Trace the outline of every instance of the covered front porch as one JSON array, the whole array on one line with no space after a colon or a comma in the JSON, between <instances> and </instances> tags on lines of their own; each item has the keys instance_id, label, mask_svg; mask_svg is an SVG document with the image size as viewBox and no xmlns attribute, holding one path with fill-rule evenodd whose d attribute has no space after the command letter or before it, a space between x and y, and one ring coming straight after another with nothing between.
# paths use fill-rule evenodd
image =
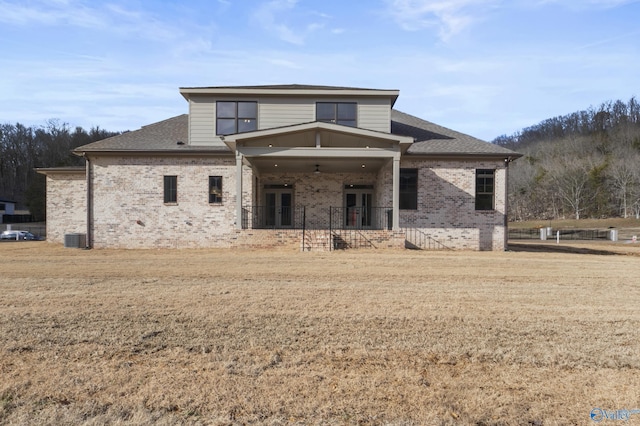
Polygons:
<instances>
[{"instance_id":1,"label":"covered front porch","mask_svg":"<svg viewBox=\"0 0 640 426\"><path fill-rule=\"evenodd\" d=\"M236 154L237 229L370 230L399 230L399 195L400 155L413 142L411 138L323 122L314 122L305 124L225 136L225 142Z\"/></svg>"}]
</instances>

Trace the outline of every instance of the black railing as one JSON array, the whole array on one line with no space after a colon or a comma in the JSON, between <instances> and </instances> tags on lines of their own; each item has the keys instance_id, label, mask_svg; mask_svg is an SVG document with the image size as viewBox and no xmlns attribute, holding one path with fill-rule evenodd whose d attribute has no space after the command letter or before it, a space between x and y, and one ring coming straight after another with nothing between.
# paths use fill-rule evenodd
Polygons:
<instances>
[{"instance_id":1,"label":"black railing","mask_svg":"<svg viewBox=\"0 0 640 426\"><path fill-rule=\"evenodd\" d=\"M375 244L362 232L359 230L341 229L343 230L335 230L331 232L331 243L330 250L340 250L358 248L377 248Z\"/></svg>"},{"instance_id":2,"label":"black railing","mask_svg":"<svg viewBox=\"0 0 640 426\"><path fill-rule=\"evenodd\" d=\"M561 240L607 240L610 236L610 231L604 230L590 230L570 229L560 230L554 229L549 233L547 235L547 239L550 240L556 239L557 235L559 231ZM526 229L508 229L508 236L510 240L521 239L541 239L541 228L528 228Z\"/></svg>"},{"instance_id":3,"label":"black railing","mask_svg":"<svg viewBox=\"0 0 640 426\"><path fill-rule=\"evenodd\" d=\"M329 212L330 218L330 229L386 230L391 230L393 225L392 213L394 209L387 207L331 207Z\"/></svg>"},{"instance_id":4,"label":"black railing","mask_svg":"<svg viewBox=\"0 0 640 426\"><path fill-rule=\"evenodd\" d=\"M310 210L302 206L284 207L262 206L247 206L242 208L242 229L317 229L340 230L344 229L361 230L391 230L393 225L392 208L384 207L320 207Z\"/></svg>"},{"instance_id":5,"label":"black railing","mask_svg":"<svg viewBox=\"0 0 640 426\"><path fill-rule=\"evenodd\" d=\"M266 206L250 206L242 208L242 229L304 229L305 221L305 206L284 207Z\"/></svg>"},{"instance_id":6,"label":"black railing","mask_svg":"<svg viewBox=\"0 0 640 426\"><path fill-rule=\"evenodd\" d=\"M419 229L415 228L405 228L405 248L413 249L426 250L452 250L452 249Z\"/></svg>"}]
</instances>

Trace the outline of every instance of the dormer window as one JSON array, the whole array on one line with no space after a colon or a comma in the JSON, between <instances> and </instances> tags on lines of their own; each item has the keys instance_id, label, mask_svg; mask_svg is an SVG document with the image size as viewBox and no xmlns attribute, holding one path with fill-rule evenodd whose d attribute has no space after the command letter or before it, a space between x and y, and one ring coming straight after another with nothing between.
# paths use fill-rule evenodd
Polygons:
<instances>
[{"instance_id":1,"label":"dormer window","mask_svg":"<svg viewBox=\"0 0 640 426\"><path fill-rule=\"evenodd\" d=\"M332 123L348 126L355 127L357 126L357 103L329 102L316 102L316 121Z\"/></svg>"},{"instance_id":2,"label":"dormer window","mask_svg":"<svg viewBox=\"0 0 640 426\"><path fill-rule=\"evenodd\" d=\"M218 101L216 104L216 135L225 135L253 131L257 130L257 102L235 101Z\"/></svg>"}]
</instances>

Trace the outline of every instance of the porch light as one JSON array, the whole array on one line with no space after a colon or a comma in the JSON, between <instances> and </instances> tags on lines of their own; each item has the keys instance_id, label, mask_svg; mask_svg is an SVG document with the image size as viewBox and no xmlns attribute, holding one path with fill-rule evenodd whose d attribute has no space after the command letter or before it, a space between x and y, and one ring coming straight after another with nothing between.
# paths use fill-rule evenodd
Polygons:
<instances>
[{"instance_id":1,"label":"porch light","mask_svg":"<svg viewBox=\"0 0 640 426\"><path fill-rule=\"evenodd\" d=\"M273 144L268 144L268 147L273 147Z\"/></svg>"},{"instance_id":2,"label":"porch light","mask_svg":"<svg viewBox=\"0 0 640 426\"><path fill-rule=\"evenodd\" d=\"M361 168L365 168L365 164L363 164L362 163Z\"/></svg>"},{"instance_id":3,"label":"porch light","mask_svg":"<svg viewBox=\"0 0 640 426\"><path fill-rule=\"evenodd\" d=\"M316 174L320 174L319 165L317 164L315 165L315 169L314 173Z\"/></svg>"}]
</instances>

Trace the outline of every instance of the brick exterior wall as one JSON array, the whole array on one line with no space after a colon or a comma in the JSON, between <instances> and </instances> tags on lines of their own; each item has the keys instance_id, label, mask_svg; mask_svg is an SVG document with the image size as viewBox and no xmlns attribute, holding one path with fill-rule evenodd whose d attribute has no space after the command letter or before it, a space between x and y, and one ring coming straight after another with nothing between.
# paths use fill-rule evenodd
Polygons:
<instances>
[{"instance_id":1,"label":"brick exterior wall","mask_svg":"<svg viewBox=\"0 0 640 426\"><path fill-rule=\"evenodd\" d=\"M236 229L236 166L234 157L102 156L92 160L91 177L93 185L93 248L120 248L279 247L302 249L302 230ZM405 158L401 163L401 168L418 168L418 210L400 210L400 227L416 228L448 248L475 250L505 250L505 226L506 170L503 161L443 161ZM264 206L264 184L288 185L292 189L294 205L306 207L307 229L305 244L319 250L326 250L334 241L323 232L328 228L328 206L340 207L344 205L345 185L373 185L374 207L392 207L392 165L391 161L376 173L359 173L323 174L304 173L262 174L258 179L247 165L243 167L243 206ZM86 183L84 174L60 175L47 175L47 232L49 241L63 244L65 233L86 233ZM495 211L475 211L475 173L478 168L495 170ZM384 231L358 231L363 236L344 234L344 239L357 245L369 239L375 247L404 247L404 233ZM223 176L223 202L210 205L208 197L208 176ZM165 204L163 197L163 179L165 175L177 175L177 203Z\"/></svg>"},{"instance_id":2,"label":"brick exterior wall","mask_svg":"<svg viewBox=\"0 0 640 426\"><path fill-rule=\"evenodd\" d=\"M236 210L236 172L235 157L122 157L106 156L95 158L92 162L93 204L93 248L174 248L229 247L234 243ZM177 175L177 203L164 204L163 179L165 175ZM209 203L209 176L222 176L222 186L223 194L221 203ZM244 178L244 200L251 200L251 178Z\"/></svg>"},{"instance_id":3,"label":"brick exterior wall","mask_svg":"<svg viewBox=\"0 0 640 426\"><path fill-rule=\"evenodd\" d=\"M425 161L412 159L401 161L401 168L418 168L418 210L400 210L400 227L405 228L417 228L445 246L454 249L481 250L491 250L498 251L505 250L506 178L507 170L503 161L441 161L429 160ZM495 169L494 198L495 209L490 211L475 211L475 185L476 169ZM384 175L385 182L389 182L391 178L389 170Z\"/></svg>"},{"instance_id":4,"label":"brick exterior wall","mask_svg":"<svg viewBox=\"0 0 640 426\"><path fill-rule=\"evenodd\" d=\"M64 244L64 235L74 233L86 234L86 174L83 172L71 174L55 174L57 173L48 174L46 178L46 186L47 190L46 199L46 211L47 219L46 223L47 237L48 242L60 244Z\"/></svg>"}]
</instances>

